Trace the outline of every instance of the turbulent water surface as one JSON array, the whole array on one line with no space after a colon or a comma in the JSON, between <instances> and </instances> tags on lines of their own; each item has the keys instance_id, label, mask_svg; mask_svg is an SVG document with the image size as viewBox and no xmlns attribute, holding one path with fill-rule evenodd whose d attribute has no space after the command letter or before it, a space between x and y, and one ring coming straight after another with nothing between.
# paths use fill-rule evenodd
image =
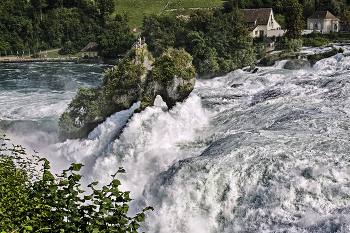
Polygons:
<instances>
[{"instance_id":1,"label":"turbulent water surface","mask_svg":"<svg viewBox=\"0 0 350 233\"><path fill-rule=\"evenodd\" d=\"M153 206L155 210L149 212L141 230L148 232L341 232L350 232L350 146L349 142L350 114L350 56L339 55L317 62L314 67L297 71L283 70L284 60L271 67L261 67L255 75L238 69L225 76L207 80L197 80L195 89L188 99L169 110L159 97L154 107L149 107L141 113L135 114L127 121L138 103L128 110L114 114L92 132L87 139L58 141L56 132L58 119L76 93L78 85L95 86L99 84L103 71L108 66L99 66L49 63L0 65L0 133L5 133L14 142L39 151L39 155L49 158L57 172L67 167L71 162L84 163L85 183L96 180L105 185L120 166L124 167L127 173L118 177L122 182L122 189L132 191L131 215L146 206ZM127 124L119 138L115 140L118 130Z\"/></svg>"}]
</instances>

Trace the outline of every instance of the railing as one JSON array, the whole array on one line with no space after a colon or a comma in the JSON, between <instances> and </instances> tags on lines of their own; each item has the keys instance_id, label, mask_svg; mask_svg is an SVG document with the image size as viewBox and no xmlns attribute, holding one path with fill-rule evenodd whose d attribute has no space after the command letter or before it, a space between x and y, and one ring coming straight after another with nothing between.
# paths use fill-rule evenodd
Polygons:
<instances>
[{"instance_id":1,"label":"railing","mask_svg":"<svg viewBox=\"0 0 350 233\"><path fill-rule=\"evenodd\" d=\"M132 50L133 48L137 48L137 44L140 42L137 41L135 42L134 42L129 51L125 54L124 58L120 61L119 65L121 65L125 59L129 54Z\"/></svg>"}]
</instances>

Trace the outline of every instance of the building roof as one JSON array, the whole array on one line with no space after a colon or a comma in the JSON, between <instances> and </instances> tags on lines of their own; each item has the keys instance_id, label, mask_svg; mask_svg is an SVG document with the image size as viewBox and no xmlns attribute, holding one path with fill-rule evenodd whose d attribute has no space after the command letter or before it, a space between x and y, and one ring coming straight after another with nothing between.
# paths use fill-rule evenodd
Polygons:
<instances>
[{"instance_id":1,"label":"building roof","mask_svg":"<svg viewBox=\"0 0 350 233\"><path fill-rule=\"evenodd\" d=\"M261 8L257 9L245 9L244 12L247 22L250 23L256 22L256 25L267 25L269 20L270 15L272 11L272 8Z\"/></svg>"},{"instance_id":2,"label":"building roof","mask_svg":"<svg viewBox=\"0 0 350 233\"><path fill-rule=\"evenodd\" d=\"M95 42L91 42L80 51L82 52L94 52L98 51L98 44Z\"/></svg>"},{"instance_id":3,"label":"building roof","mask_svg":"<svg viewBox=\"0 0 350 233\"><path fill-rule=\"evenodd\" d=\"M329 19L340 20L328 11L317 11L309 17L306 19Z\"/></svg>"}]
</instances>

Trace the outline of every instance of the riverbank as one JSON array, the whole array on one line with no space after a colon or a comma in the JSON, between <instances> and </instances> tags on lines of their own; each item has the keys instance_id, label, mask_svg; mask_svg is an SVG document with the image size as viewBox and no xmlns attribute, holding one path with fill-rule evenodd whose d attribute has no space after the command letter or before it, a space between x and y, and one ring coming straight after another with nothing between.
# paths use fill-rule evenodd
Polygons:
<instances>
[{"instance_id":1,"label":"riverbank","mask_svg":"<svg viewBox=\"0 0 350 233\"><path fill-rule=\"evenodd\" d=\"M23 58L25 59L13 57L7 57L9 58L4 58L0 59L0 64L3 63L25 63L44 62L73 62L77 64L83 63L90 64L88 63L97 64L102 64L105 62L101 59L82 59L79 57L59 57L55 58L51 57L45 58Z\"/></svg>"}]
</instances>

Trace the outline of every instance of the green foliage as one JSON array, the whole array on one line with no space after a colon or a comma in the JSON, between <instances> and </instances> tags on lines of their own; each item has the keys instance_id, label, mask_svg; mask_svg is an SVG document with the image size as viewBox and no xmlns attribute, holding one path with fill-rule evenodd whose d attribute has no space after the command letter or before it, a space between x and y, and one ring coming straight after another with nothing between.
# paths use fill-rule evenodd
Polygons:
<instances>
[{"instance_id":1,"label":"green foliage","mask_svg":"<svg viewBox=\"0 0 350 233\"><path fill-rule=\"evenodd\" d=\"M331 42L326 38L321 37L317 37L315 38L302 38L303 42L303 45L309 47L318 47L320 46L329 44Z\"/></svg>"},{"instance_id":2,"label":"green foliage","mask_svg":"<svg viewBox=\"0 0 350 233\"><path fill-rule=\"evenodd\" d=\"M184 85L179 84L177 88L180 93L185 92L189 91L188 90L192 85L192 83L188 83Z\"/></svg>"},{"instance_id":3,"label":"green foliage","mask_svg":"<svg viewBox=\"0 0 350 233\"><path fill-rule=\"evenodd\" d=\"M60 49L60 54L72 54L76 52L76 50L74 49L71 41L66 41L68 42L65 42L61 50Z\"/></svg>"},{"instance_id":4,"label":"green foliage","mask_svg":"<svg viewBox=\"0 0 350 233\"><path fill-rule=\"evenodd\" d=\"M149 50L157 57L167 49L171 47L178 49L184 48L193 58L193 64L197 71L202 77L205 76L211 77L229 72L236 68L247 66L255 62L255 57L252 45L252 40L247 29L243 12L235 8L232 12L223 14L219 11L210 12L203 10L195 10L188 21L171 16L167 16L145 15L142 36L146 37Z\"/></svg>"},{"instance_id":5,"label":"green foliage","mask_svg":"<svg viewBox=\"0 0 350 233\"><path fill-rule=\"evenodd\" d=\"M171 85L173 81L174 76L177 76L187 80L194 78L196 74L194 69L191 65L192 57L188 53L183 50L179 50L169 49L168 51L158 58L157 58L153 64L153 68L147 77L148 82L155 80L161 83L165 86Z\"/></svg>"},{"instance_id":6,"label":"green foliage","mask_svg":"<svg viewBox=\"0 0 350 233\"><path fill-rule=\"evenodd\" d=\"M238 8L241 9L250 8L251 4L251 2L250 1L240 0L229 0L224 2L223 7L224 7L226 12L229 13L233 11Z\"/></svg>"},{"instance_id":7,"label":"green foliage","mask_svg":"<svg viewBox=\"0 0 350 233\"><path fill-rule=\"evenodd\" d=\"M282 39L280 39L276 48L281 50L294 51L294 52L299 51L302 49L303 44L303 40L301 39L289 39L285 37L282 37Z\"/></svg>"},{"instance_id":8,"label":"green foliage","mask_svg":"<svg viewBox=\"0 0 350 233\"><path fill-rule=\"evenodd\" d=\"M121 168L112 176L113 180L107 185L103 186L101 190L95 188L98 182L94 182L87 186L91 189L91 194L86 196L80 195L86 191L80 189L81 184L79 183L82 177L78 172L83 165L81 164L72 164L69 169L63 171L61 175L55 176L51 174L49 161L36 155L28 159L24 150L21 146L13 146L13 149L7 149L5 135L0 140L1 144L0 149L0 193L1 197L0 206L0 227L3 232L122 232L135 232L140 227L139 223L145 220L145 211L154 209L151 207L146 207L142 212L137 214L133 217L129 217L127 214L129 207L127 203L131 201L128 192L119 191L120 181L115 177L119 173L125 173L125 169ZM39 170L41 164L42 168Z\"/></svg>"},{"instance_id":9,"label":"green foliage","mask_svg":"<svg viewBox=\"0 0 350 233\"><path fill-rule=\"evenodd\" d=\"M132 43L132 35L130 35L130 29L124 24L122 30L119 26L115 28L115 20L110 21L109 15L115 10L114 0L102 0L90 1L86 0L72 1L46 1L42 0L20 1L16 1L2 0L0 5L0 29L2 33L0 37L0 51L16 51L28 53L34 50L38 51L53 48L62 48L60 54L73 54L85 47L90 42L103 40L103 48L115 47L117 50L124 51L129 48ZM109 42L115 38L119 38L113 43ZM110 54L103 50L104 54Z\"/></svg>"},{"instance_id":10,"label":"green foliage","mask_svg":"<svg viewBox=\"0 0 350 233\"><path fill-rule=\"evenodd\" d=\"M144 1L136 0L116 0L115 12L112 15L112 19L114 16L114 14L121 14L125 12L129 15L130 19L130 21L129 25L131 29L130 30L130 34L132 29L132 28L137 27L137 32L141 32L140 30L142 23L143 15L148 14L159 14L164 8L168 2L168 0L142 0Z\"/></svg>"},{"instance_id":11,"label":"green foliage","mask_svg":"<svg viewBox=\"0 0 350 233\"><path fill-rule=\"evenodd\" d=\"M128 17L125 13L122 15L117 14L114 21L111 21L106 24L106 28L98 39L100 54L105 57L115 57L119 54L126 52L130 47L134 41L134 36L129 33L130 30L128 26Z\"/></svg>"},{"instance_id":12,"label":"green foliage","mask_svg":"<svg viewBox=\"0 0 350 233\"><path fill-rule=\"evenodd\" d=\"M85 131L88 131L90 126L85 124L85 122L94 122L99 123L109 116L113 113L116 106L110 99L104 98L102 96L102 91L100 87L95 88L93 87L86 87L78 86L78 91L76 96L72 100L68 106L68 111L63 113L60 118L58 124L58 128L61 136L68 138L73 138L80 137L85 134Z\"/></svg>"},{"instance_id":13,"label":"green foliage","mask_svg":"<svg viewBox=\"0 0 350 233\"><path fill-rule=\"evenodd\" d=\"M141 36L146 38L149 51L152 51L156 58L162 54L170 47L174 47L177 37L180 36L182 31L181 28L183 28L186 22L185 20L178 18L174 16L160 15L161 16L153 15L145 15L143 19L142 29L143 29Z\"/></svg>"},{"instance_id":14,"label":"green foliage","mask_svg":"<svg viewBox=\"0 0 350 233\"><path fill-rule=\"evenodd\" d=\"M172 0L169 3L169 4L166 9L167 10L173 9L192 8L205 8L222 7L223 2L220 0L200 0L202 1L194 0L184 0L180 1Z\"/></svg>"},{"instance_id":15,"label":"green foliage","mask_svg":"<svg viewBox=\"0 0 350 233\"><path fill-rule=\"evenodd\" d=\"M143 95L142 97L140 101L141 101L140 106L139 108L135 110L135 113L139 113L145 109L146 107L153 106L154 100L154 96L150 93Z\"/></svg>"},{"instance_id":16,"label":"green foliage","mask_svg":"<svg viewBox=\"0 0 350 233\"><path fill-rule=\"evenodd\" d=\"M275 14L277 15L274 15L276 20L281 26L282 29L286 28L285 27L285 16L280 14Z\"/></svg>"},{"instance_id":17,"label":"green foliage","mask_svg":"<svg viewBox=\"0 0 350 233\"><path fill-rule=\"evenodd\" d=\"M285 29L286 27L287 31L285 34L286 37L292 39L298 39L301 37L301 33L303 29L303 16L302 14L303 8L302 4L299 3L298 0L289 0L289 2L287 6L286 5L285 20Z\"/></svg>"},{"instance_id":18,"label":"green foliage","mask_svg":"<svg viewBox=\"0 0 350 233\"><path fill-rule=\"evenodd\" d=\"M303 40L301 39L291 39L289 43L291 45L289 45L291 50L296 51L294 52L300 51L302 50L303 42Z\"/></svg>"},{"instance_id":19,"label":"green foliage","mask_svg":"<svg viewBox=\"0 0 350 233\"><path fill-rule=\"evenodd\" d=\"M340 16L340 20L341 20L344 26L350 26L350 11L348 10L344 10Z\"/></svg>"},{"instance_id":20,"label":"green foliage","mask_svg":"<svg viewBox=\"0 0 350 233\"><path fill-rule=\"evenodd\" d=\"M117 68L116 66L113 73L111 70L106 71L104 75L103 82L105 96L108 98L112 98L115 94L126 94L131 88L135 88L141 81L140 77L145 73L146 69L142 63L134 64L133 59L137 57L140 59L144 56L142 52L133 48L129 53L127 57L125 57L122 63ZM138 55L135 53L139 52Z\"/></svg>"}]
</instances>

